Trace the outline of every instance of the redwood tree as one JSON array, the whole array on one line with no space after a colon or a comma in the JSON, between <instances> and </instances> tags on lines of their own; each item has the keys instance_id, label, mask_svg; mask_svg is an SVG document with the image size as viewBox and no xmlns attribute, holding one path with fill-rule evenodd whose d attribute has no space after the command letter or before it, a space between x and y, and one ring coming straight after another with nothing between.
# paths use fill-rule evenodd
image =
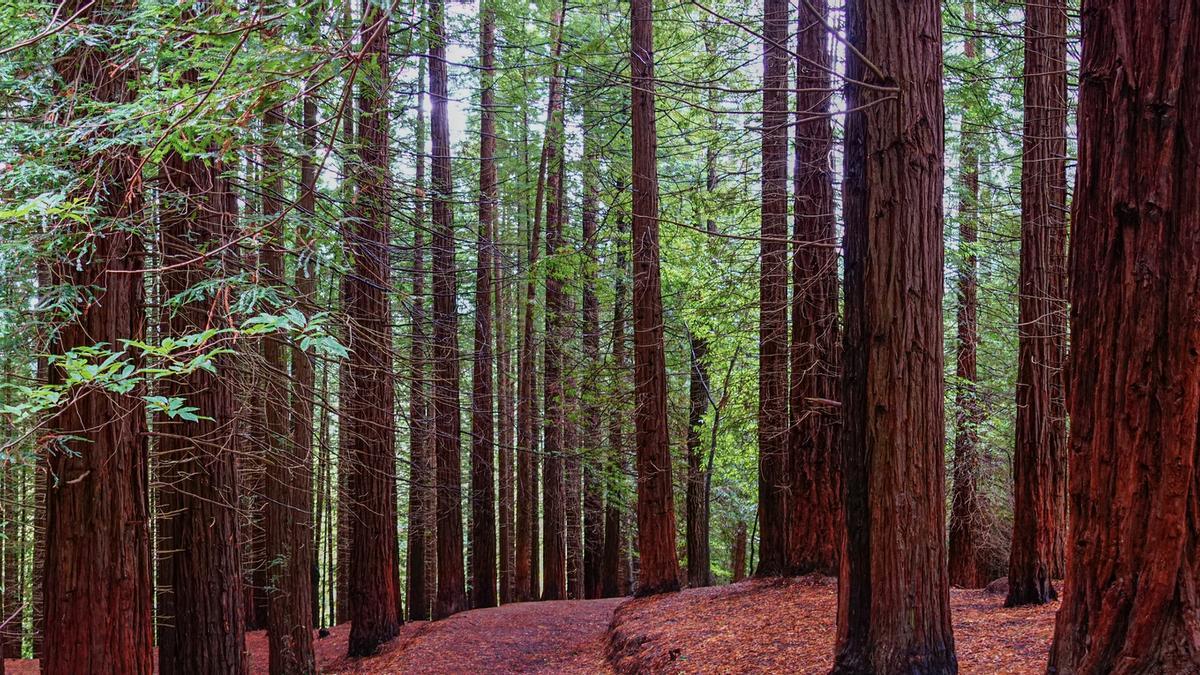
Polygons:
<instances>
[{"instance_id":1,"label":"redwood tree","mask_svg":"<svg viewBox=\"0 0 1200 675\"><path fill-rule=\"evenodd\" d=\"M594 371L587 371L582 386L582 433L580 451L583 455L583 597L589 600L602 597L602 587L604 535L604 465L601 459L601 411L598 399L600 392L597 378L591 375ZM582 292L582 352L586 366L593 369L600 361L600 335L599 302L596 289L598 263L596 251L598 194L598 160L595 141L590 129L593 119L585 106L582 132L583 152L582 236L585 267Z\"/></svg>"},{"instance_id":2,"label":"redwood tree","mask_svg":"<svg viewBox=\"0 0 1200 675\"><path fill-rule=\"evenodd\" d=\"M800 7L797 26L796 59L796 106L792 280L789 413L788 466L790 497L788 512L788 569L791 574L836 574L840 488L838 441L838 268L831 165L832 131L830 119L831 57L826 26L828 11L827 0L812 0Z\"/></svg>"},{"instance_id":3,"label":"redwood tree","mask_svg":"<svg viewBox=\"0 0 1200 675\"><path fill-rule=\"evenodd\" d=\"M408 547L406 564L409 620L428 620L431 615L431 598L428 592L436 575L434 553L430 549L435 536L435 494L433 478L435 464L429 426L426 370L425 257L425 144L425 59L418 60L418 95L416 113L415 185L418 191L415 197L412 260L412 307L410 337L409 388L409 444L410 450Z\"/></svg>"},{"instance_id":4,"label":"redwood tree","mask_svg":"<svg viewBox=\"0 0 1200 675\"><path fill-rule=\"evenodd\" d=\"M634 330L638 548L640 559L637 594L642 596L679 590L679 571L675 545L676 534L668 434L663 318L659 265L657 147L654 90L654 62L652 0L631 0L632 144L633 225L632 229Z\"/></svg>"},{"instance_id":5,"label":"redwood tree","mask_svg":"<svg viewBox=\"0 0 1200 675\"><path fill-rule=\"evenodd\" d=\"M160 636L158 666L161 673L242 673L247 669L244 651L245 624L238 524L239 484L235 461L238 433L232 360L225 354L213 358L213 370L200 369L163 383L163 396L184 399L203 416L194 421L159 419L155 424L161 435L157 449L163 464L160 475L165 487L160 497L159 550L165 553L159 582L170 588L168 603L159 605L160 616L171 617ZM197 283L215 281L235 267L228 246L231 241L235 199L224 173L224 164L170 152L161 165L163 290L167 298L181 297ZM224 298L227 289L201 298L191 298L168 310L166 332L176 339L201 332L210 324L226 325L231 321ZM183 79L194 84L198 81L195 71L187 71ZM210 263L201 251L220 251Z\"/></svg>"},{"instance_id":6,"label":"redwood tree","mask_svg":"<svg viewBox=\"0 0 1200 675\"><path fill-rule=\"evenodd\" d=\"M979 130L972 128L969 108L964 114L960 134L961 179L959 210L959 254L957 274L957 332L954 457L952 471L953 479L949 541L949 579L952 586L977 589L990 581L979 546L983 533L984 506L977 486L982 467L979 454L979 427L983 420L983 410L977 392L978 371L977 354L979 338L978 329L977 257L973 248L977 240L979 184L979 163L975 137ZM973 66L977 57L977 39L974 33L974 3L970 0L964 3L964 22L969 34L964 44L964 56Z\"/></svg>"},{"instance_id":7,"label":"redwood tree","mask_svg":"<svg viewBox=\"0 0 1200 675\"><path fill-rule=\"evenodd\" d=\"M496 194L497 188L494 71L495 33L495 9L489 1L483 0L481 10L480 51L481 91L479 216L476 264L474 356L472 377L471 462L471 571L472 575L471 606L475 608L497 606L495 501L493 460L494 450L493 398L492 253L496 223Z\"/></svg>"},{"instance_id":8,"label":"redwood tree","mask_svg":"<svg viewBox=\"0 0 1200 675\"><path fill-rule=\"evenodd\" d=\"M777 576L787 572L788 524L787 512L788 368L787 312L787 148L788 0L764 0L763 63L762 163L759 328L758 445L759 456L758 493L761 528L759 564L755 574L759 576Z\"/></svg>"},{"instance_id":9,"label":"redwood tree","mask_svg":"<svg viewBox=\"0 0 1200 675\"><path fill-rule=\"evenodd\" d=\"M945 551L942 304L943 265L942 234L943 143L942 46L940 3L934 0L899 3L852 0L847 4L847 107L845 165L845 311L843 413L844 518L835 673L957 673L957 666L950 620Z\"/></svg>"},{"instance_id":10,"label":"redwood tree","mask_svg":"<svg viewBox=\"0 0 1200 675\"><path fill-rule=\"evenodd\" d=\"M350 442L352 529L348 587L351 628L347 653L353 657L373 654L399 631L396 577L397 559L394 440L394 381L392 372L389 243L389 168L387 84L389 80L388 10L367 3L362 20L363 55L374 65L359 81L358 120L357 204L348 246L354 272L346 280L349 333L349 396L341 415L354 417Z\"/></svg>"},{"instance_id":11,"label":"redwood tree","mask_svg":"<svg viewBox=\"0 0 1200 675\"><path fill-rule=\"evenodd\" d=\"M1066 0L1028 0L1025 9L1025 110L1021 183L1021 251L1018 323L1019 328L1016 435L1013 466L1014 482L1014 520L1010 553L1006 606L1045 603L1057 597L1050 578L1062 565L1061 532L1065 525L1059 504L1064 477L1066 414L1061 372L1064 355L1065 273L1066 123Z\"/></svg>"},{"instance_id":12,"label":"redwood tree","mask_svg":"<svg viewBox=\"0 0 1200 675\"><path fill-rule=\"evenodd\" d=\"M686 446L687 462L686 511L686 546L688 586L694 588L711 585L708 501L706 497L706 473L703 467L703 445L701 441L701 432L709 401L706 365L707 342L702 338L689 334L690 373L689 382L689 413Z\"/></svg>"},{"instance_id":13,"label":"redwood tree","mask_svg":"<svg viewBox=\"0 0 1200 675\"><path fill-rule=\"evenodd\" d=\"M437 596L434 609L434 618L444 618L467 608L464 574L462 541L458 321L456 304L457 286L455 265L454 226L451 208L453 187L451 169L447 93L448 80L446 56L445 8L443 0L432 0L429 6L431 27L429 50L431 112L433 227L432 257L433 299L433 411L437 465Z\"/></svg>"},{"instance_id":14,"label":"redwood tree","mask_svg":"<svg viewBox=\"0 0 1200 675\"><path fill-rule=\"evenodd\" d=\"M48 432L60 441L48 455L48 467L53 479L46 489L45 638L51 646L41 660L47 673L112 672L149 674L152 670L151 598L146 427L143 385L123 393L93 387L72 392L50 421ZM144 339L143 242L134 229L114 226L140 217L143 203L140 189L138 148L116 143L101 153L80 152L75 159L80 176L91 176L94 182L73 191L77 198L88 201L94 210L86 223L62 223L72 238L103 232L91 238L94 248L76 264L52 265L55 282L75 287L98 286L94 297L60 328L52 350L61 356L76 348L105 344L115 350L126 340ZM129 56L115 51L105 41L79 41L53 64L67 90L61 94L74 102L66 110L88 110L91 104L128 104L135 96L136 67L126 65ZM66 0L59 6L60 15L76 15L73 30L84 36L98 30L117 30L134 6L117 0L88 3ZM6 611L15 578L5 570ZM10 469L4 473L14 497L16 472ZM9 560L14 559L15 538L7 541ZM8 505L9 522L17 522ZM20 632L10 625L5 633Z\"/></svg>"},{"instance_id":15,"label":"redwood tree","mask_svg":"<svg viewBox=\"0 0 1200 675\"><path fill-rule=\"evenodd\" d=\"M609 447L606 472L604 527L604 541L601 563L601 596L608 598L624 594L620 583L622 576L622 552L624 536L622 525L624 510L621 502L625 448L623 415L619 413L610 416L608 433ZM627 262L623 243L627 229L626 221L622 213L617 213L617 243L611 342L611 369L614 373L616 401L621 401L626 390L627 363L625 306L627 302L626 284ZM625 191L623 185L619 192Z\"/></svg>"},{"instance_id":16,"label":"redwood tree","mask_svg":"<svg viewBox=\"0 0 1200 675\"><path fill-rule=\"evenodd\" d=\"M1070 396L1071 518L1067 580L1057 620L1048 673L1190 673L1200 671L1200 600L1198 594L1200 527L1200 321L1200 197L1195 149L1200 146L1200 101L1195 84L1200 75L1200 17L1196 3L1159 0L1084 2L1082 70L1079 111L1079 160L1072 215Z\"/></svg>"},{"instance_id":17,"label":"redwood tree","mask_svg":"<svg viewBox=\"0 0 1200 675\"><path fill-rule=\"evenodd\" d=\"M564 431L565 419L563 395L563 328L565 311L564 279L552 269L545 273L545 329L543 341L543 451L543 586L541 600L566 600L566 538L565 534ZM551 96L545 144L550 150L547 157L545 236L546 254L548 261L558 254L564 243L562 216L561 169L563 161L562 92L562 76L556 63L551 84Z\"/></svg>"}]
</instances>

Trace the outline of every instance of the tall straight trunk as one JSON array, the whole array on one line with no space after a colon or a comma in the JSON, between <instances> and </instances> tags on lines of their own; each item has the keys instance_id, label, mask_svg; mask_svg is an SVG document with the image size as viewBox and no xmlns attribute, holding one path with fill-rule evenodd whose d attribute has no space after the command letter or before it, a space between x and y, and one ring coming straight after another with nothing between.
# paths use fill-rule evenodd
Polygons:
<instances>
[{"instance_id":1,"label":"tall straight trunk","mask_svg":"<svg viewBox=\"0 0 1200 675\"><path fill-rule=\"evenodd\" d=\"M796 106L793 231L789 414L788 467L790 500L788 511L788 568L791 574L836 574L838 559L838 523L840 516L840 480L838 442L839 410L834 402L839 398L838 328L838 267L831 164L832 130L829 115L832 59L827 35L828 1L813 0L799 7L796 49Z\"/></svg>"},{"instance_id":2,"label":"tall straight trunk","mask_svg":"<svg viewBox=\"0 0 1200 675\"><path fill-rule=\"evenodd\" d=\"M1066 415L1061 366L1065 355L1063 315L1067 312L1065 300L1066 116L1066 5L1064 0L1031 0L1026 3L1024 80L1025 90L1021 193L1022 205L1018 319L1019 323L1016 440L1014 452L1014 521L1009 562L1009 591L1005 606L1045 603L1057 597L1051 581L1052 572L1062 567L1061 530L1065 529L1060 501L1066 461Z\"/></svg>"},{"instance_id":3,"label":"tall straight trunk","mask_svg":"<svg viewBox=\"0 0 1200 675\"><path fill-rule=\"evenodd\" d=\"M761 532L758 576L778 576L787 572L788 532L788 431L787 240L787 148L788 0L764 0L764 58L762 133L762 185L760 263L760 289L758 439L759 462L758 491Z\"/></svg>"},{"instance_id":4,"label":"tall straight trunk","mask_svg":"<svg viewBox=\"0 0 1200 675\"><path fill-rule=\"evenodd\" d=\"M149 674L152 670L151 594L148 501L148 461L144 385L122 394L97 388L75 391L49 421L48 431L63 440L48 455L49 470L56 480L46 491L46 559L44 568L45 636L52 648L43 655L43 667L50 673L111 671ZM101 284L93 301L62 325L52 352L60 354L103 343L116 350L124 341L144 339L143 242L134 230L113 226L122 222L139 222L143 202L139 187L137 147L122 143L78 160L78 173L95 177L94 192L76 196L93 202L94 221L76 225L62 223L75 236L101 231L89 256L74 265L54 265L55 282L77 286ZM136 69L126 64L128 55L80 42L54 63L55 71L72 90L62 95L81 101L78 110L87 110L90 102L125 105L135 98ZM87 4L66 0L59 9L66 15L76 14L79 27L91 23L104 30L124 20L133 6L116 1ZM15 576L5 566L5 601L15 592ZM19 626L5 629L17 633L17 653L20 645ZM11 559L16 540L6 542ZM11 481L16 472L9 470L4 477ZM4 506L11 517L12 501ZM137 362L132 352L122 356ZM6 638L6 653L13 644Z\"/></svg>"},{"instance_id":5,"label":"tall straight trunk","mask_svg":"<svg viewBox=\"0 0 1200 675\"><path fill-rule=\"evenodd\" d=\"M706 476L703 464L703 447L701 432L708 407L708 389L706 365L707 341L689 333L690 376L689 387L689 414L686 446L687 456L686 513L686 546L688 585L693 588L711 585L709 529L709 517L705 495Z\"/></svg>"},{"instance_id":6,"label":"tall straight trunk","mask_svg":"<svg viewBox=\"0 0 1200 675\"><path fill-rule=\"evenodd\" d=\"M389 125L387 95L389 76L388 14L385 9L364 2L362 22L363 55L375 66L359 81L358 114L358 158L354 175L358 196L348 246L354 272L347 281L347 317L350 328L349 395L342 413L353 418L350 444L352 529L348 586L351 627L347 653L353 657L373 654L399 631L396 578L397 552L394 439L394 383L392 365L389 244L390 234Z\"/></svg>"},{"instance_id":7,"label":"tall straight trunk","mask_svg":"<svg viewBox=\"0 0 1200 675\"><path fill-rule=\"evenodd\" d=\"M160 549L168 559L171 594L168 639L160 643L158 665L163 674L238 673L247 672L244 643L245 624L238 525L239 483L234 450L239 441L232 359L224 355L214 358L215 371L201 370L163 383L163 396L183 398L204 417L194 422L159 418L155 426L161 430L158 450L163 462L163 480L167 487L162 498L162 513L170 514L160 525ZM162 231L163 286L167 298L177 297L198 283L213 280L214 270L199 252L228 246L232 237L232 217L236 204L221 162L208 163L201 157L186 159L172 151L161 165L164 195ZM207 298L188 301L172 311L167 330L175 338L200 332L210 325L228 325L227 288ZM227 252L218 260L223 269L234 266ZM188 72L184 79L196 83L195 72Z\"/></svg>"},{"instance_id":8,"label":"tall straight trunk","mask_svg":"<svg viewBox=\"0 0 1200 675\"><path fill-rule=\"evenodd\" d=\"M528 241L528 265L518 379L517 421L518 425L517 454L517 523L515 576L516 580L516 600L530 600L538 596L538 510L537 505L538 461L537 405L535 400L536 380L536 346L534 337L536 290L536 279L533 275L539 256L541 243L542 207L545 202L547 175L550 157L554 149L551 130L557 107L561 107L561 95L559 91L558 57L561 53L561 36L562 14L559 10L554 17L554 64L550 82L550 92L543 145L539 162L533 221Z\"/></svg>"},{"instance_id":9,"label":"tall straight trunk","mask_svg":"<svg viewBox=\"0 0 1200 675\"><path fill-rule=\"evenodd\" d=\"M541 600L566 600L566 540L563 428L566 422L563 401L563 328L565 311L564 280L549 264L545 279L545 301L543 351L543 529L543 586ZM562 80L560 68L556 64L552 78L546 141L549 152L547 160L545 240L547 261L557 257L564 245L561 192L563 156L562 97Z\"/></svg>"},{"instance_id":10,"label":"tall straight trunk","mask_svg":"<svg viewBox=\"0 0 1200 675\"><path fill-rule=\"evenodd\" d=\"M265 537L268 611L267 615L269 670L274 674L315 672L311 625L311 542L310 538L311 480L309 451L311 447L311 406L305 423L309 438L303 451L294 444L290 405L287 386L288 361L281 335L267 335L261 343L265 372L263 397L268 445L265 454ZM277 142L284 119L283 107L277 106L268 110L263 119L263 175L262 201L266 240L261 253L264 281L273 286L284 287L283 179L282 154ZM315 169L307 168L310 182L315 180ZM304 374L311 386L312 372L310 366ZM307 362L301 350L299 360Z\"/></svg>"},{"instance_id":11,"label":"tall straight trunk","mask_svg":"<svg viewBox=\"0 0 1200 675\"><path fill-rule=\"evenodd\" d=\"M609 452L606 469L607 481L605 488L604 539L600 571L602 597L611 598L625 594L621 581L623 572L622 555L624 544L622 520L625 516L622 501L624 493L623 479L625 466L624 411L623 406L609 417ZM611 342L611 369L613 373L613 396L618 403L626 399L627 362L625 305L627 301L626 280L628 269L624 244L627 227L623 214L617 213L617 243ZM623 185L617 192L624 192Z\"/></svg>"},{"instance_id":12,"label":"tall straight trunk","mask_svg":"<svg viewBox=\"0 0 1200 675\"><path fill-rule=\"evenodd\" d=\"M348 359L339 363L338 378L338 436L337 469L338 475L336 544L337 554L335 624L341 624L350 621L349 600L350 556L353 528L351 487L353 470L352 443L354 437L353 416L350 412L351 382ZM349 219L357 202L356 187L353 180L356 169L354 148L356 133L355 117L354 84L352 78L347 78L343 91L341 132L343 147L341 195L343 204L343 216ZM341 33L347 40L353 28L353 2L343 4L342 29ZM342 275L339 284L340 306L345 313L350 306L349 275ZM343 334L343 344L349 344L349 334Z\"/></svg>"},{"instance_id":13,"label":"tall straight trunk","mask_svg":"<svg viewBox=\"0 0 1200 675\"><path fill-rule=\"evenodd\" d=\"M580 450L579 410L578 388L574 375L567 375L564 386L566 392L572 392L565 401L564 446L566 453L564 460L564 476L566 564L567 599L583 599L582 464ZM567 317L576 317L574 302L567 301Z\"/></svg>"},{"instance_id":14,"label":"tall straight trunk","mask_svg":"<svg viewBox=\"0 0 1200 675\"><path fill-rule=\"evenodd\" d=\"M426 60L418 60L418 96L416 109L415 198L412 258L412 309L410 339L409 388L409 435L410 457L408 555L406 563L409 620L428 620L431 616L431 597L428 591L431 584L428 573L436 570L430 560L435 556L428 545L436 537L434 516L436 498L433 482L435 461L432 450L426 376L426 352L427 346L425 304L425 189L425 88Z\"/></svg>"},{"instance_id":15,"label":"tall straight trunk","mask_svg":"<svg viewBox=\"0 0 1200 675\"><path fill-rule=\"evenodd\" d=\"M735 536L731 553L731 582L736 583L745 579L747 542L747 533L745 523L739 522L735 531Z\"/></svg>"},{"instance_id":16,"label":"tall straight trunk","mask_svg":"<svg viewBox=\"0 0 1200 675\"><path fill-rule=\"evenodd\" d=\"M590 130L593 122L589 109L585 107L582 131L583 145L582 243L585 268L582 292L582 351L585 367L585 377L581 389L582 405L581 413L582 429L580 449L583 465L583 597L587 599L601 598L603 589L604 507L604 468L601 455L601 410L598 403L600 392L593 369L600 361L600 339L599 302L596 289L598 262L596 250L598 195L597 172L599 168L595 142Z\"/></svg>"},{"instance_id":17,"label":"tall straight trunk","mask_svg":"<svg viewBox=\"0 0 1200 675\"><path fill-rule=\"evenodd\" d=\"M498 229L493 232L496 249L493 258L495 289L494 307L496 343L496 396L498 412L497 453L498 476L499 598L500 603L512 602L515 595L515 558L514 523L515 509L514 442L514 402L513 398L509 333L508 286L506 278L507 267L499 245L503 238Z\"/></svg>"},{"instance_id":18,"label":"tall straight trunk","mask_svg":"<svg viewBox=\"0 0 1200 675\"><path fill-rule=\"evenodd\" d=\"M679 569L675 545L676 532L668 431L663 314L659 265L659 232L656 117L654 91L653 0L631 0L632 146L633 225L632 229L636 455L637 459L637 511L640 564L637 593L642 596L679 590Z\"/></svg>"},{"instance_id":19,"label":"tall straight trunk","mask_svg":"<svg viewBox=\"0 0 1200 675\"><path fill-rule=\"evenodd\" d=\"M1194 84L1200 76L1200 15L1195 4L1152 0L1085 3L1079 111L1079 160L1072 215L1070 396L1071 518L1067 580L1058 614L1048 673L1190 673L1200 671L1200 599L1196 592L1200 571L1200 353L1200 230L1200 196L1194 150L1200 143L1200 99Z\"/></svg>"},{"instance_id":20,"label":"tall straight trunk","mask_svg":"<svg viewBox=\"0 0 1200 675\"><path fill-rule=\"evenodd\" d=\"M943 289L943 107L940 3L930 0L897 4L854 0L847 5L847 110L844 198L846 254L843 422L844 547L841 564L835 673L957 673L957 663L950 620L945 543L942 308Z\"/></svg>"},{"instance_id":21,"label":"tall straight trunk","mask_svg":"<svg viewBox=\"0 0 1200 675\"><path fill-rule=\"evenodd\" d=\"M480 39L481 91L479 218L477 246L475 304L475 338L472 382L471 461L471 553L472 574L471 607L496 607L497 563L494 454L493 339L492 321L493 279L493 253L496 224L497 175L495 161L496 143L494 73L495 31L495 10L491 2L482 2Z\"/></svg>"},{"instance_id":22,"label":"tall straight trunk","mask_svg":"<svg viewBox=\"0 0 1200 675\"><path fill-rule=\"evenodd\" d=\"M430 4L431 31L429 56L431 100L433 227L432 256L433 300L433 410L437 475L437 558L438 574L434 618L444 618L467 608L464 573L462 534L458 324L456 304L457 286L455 263L454 228L451 206L453 198L447 101L448 78L446 56L445 8L442 0L433 0Z\"/></svg>"},{"instance_id":23,"label":"tall straight trunk","mask_svg":"<svg viewBox=\"0 0 1200 675\"><path fill-rule=\"evenodd\" d=\"M352 440L354 436L353 421L349 411L348 402L350 398L350 380L348 364L344 360L339 367L338 457L336 545L337 552L335 623L340 624L350 621L349 592L351 546L354 526L351 489L353 471ZM349 306L347 288L349 280L345 275L340 285L343 311Z\"/></svg>"},{"instance_id":24,"label":"tall straight trunk","mask_svg":"<svg viewBox=\"0 0 1200 675\"><path fill-rule=\"evenodd\" d=\"M989 582L987 566L978 547L984 533L982 527L985 514L978 486L982 466L979 454L979 428L983 421L983 411L977 392L978 305L977 294L977 257L973 249L977 239L979 184L979 163L974 134L978 133L967 119L970 113L965 111L961 131L961 177L959 213L960 256L957 273L958 301L955 405L956 409L952 499L950 517L949 552L949 580L951 585L964 588L980 588ZM964 3L964 21L969 34L964 45L964 55L974 66L977 55L977 38L974 33L974 3L970 0Z\"/></svg>"}]
</instances>

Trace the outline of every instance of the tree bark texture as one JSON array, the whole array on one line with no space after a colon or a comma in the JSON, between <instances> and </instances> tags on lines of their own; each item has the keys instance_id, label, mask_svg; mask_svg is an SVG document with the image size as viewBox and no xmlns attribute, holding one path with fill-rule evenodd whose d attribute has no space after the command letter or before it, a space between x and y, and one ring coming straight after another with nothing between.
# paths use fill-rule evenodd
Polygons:
<instances>
[{"instance_id":1,"label":"tree bark texture","mask_svg":"<svg viewBox=\"0 0 1200 675\"><path fill-rule=\"evenodd\" d=\"M396 559L397 551L394 440L394 384L392 362L391 311L388 290L390 283L389 161L387 88L389 80L388 14L385 9L365 3L362 21L363 54L374 66L359 81L357 141L360 155L356 168L357 206L348 245L354 272L347 280L347 318L350 326L349 397L341 413L353 419L349 460L353 466L350 478L352 521L348 598L351 627L347 652L351 657L371 655L398 633L401 617L397 614Z\"/></svg>"},{"instance_id":2,"label":"tree bark texture","mask_svg":"<svg viewBox=\"0 0 1200 675\"><path fill-rule=\"evenodd\" d=\"M480 62L481 88L479 218L476 264L474 359L472 376L471 465L471 564L472 568L471 608L497 606L497 561L494 453L493 328L492 321L493 279L493 254L496 220L497 177L495 161L496 143L494 78L495 8L485 0L481 8Z\"/></svg>"},{"instance_id":3,"label":"tree bark texture","mask_svg":"<svg viewBox=\"0 0 1200 675\"><path fill-rule=\"evenodd\" d=\"M787 572L788 534L788 442L787 227L787 150L788 0L764 0L763 54L762 177L760 258L758 447L759 455L758 492L761 529L759 565L755 573L759 576L778 576Z\"/></svg>"},{"instance_id":4,"label":"tree bark texture","mask_svg":"<svg viewBox=\"0 0 1200 675\"><path fill-rule=\"evenodd\" d=\"M610 415L608 432L609 448L606 473L604 527L604 543L600 573L602 597L609 598L624 595L625 591L621 583L623 567L622 552L624 544L622 520L625 516L622 501L624 494L623 485L625 445L623 414ZM617 213L617 243L611 347L611 368L613 372L615 401L625 400L622 394L627 391L626 321L625 316L627 263L624 242L627 225L622 213Z\"/></svg>"},{"instance_id":5,"label":"tree bark texture","mask_svg":"<svg viewBox=\"0 0 1200 675\"><path fill-rule=\"evenodd\" d=\"M52 483L46 490L46 558L44 568L45 637L53 647L42 658L47 673L150 673L152 669L152 639L146 410L142 398L146 391L141 384L125 394L82 386L70 392L65 405L54 412L47 428L53 443L46 456ZM51 269L56 284L95 288L96 295L63 324L51 351L63 355L76 348L103 344L114 350L123 349L122 340L144 340L143 241L134 231L113 226L123 221L137 222L142 216L138 148L123 143L98 154L84 154L76 159L80 174L95 177L89 191L74 190L76 198L87 200L94 209L88 223L60 225L73 236L104 232L91 238L95 248L78 265L56 264ZM62 94L81 103L68 109L88 110L88 102L122 105L134 99L135 67L117 67L129 57L90 42L80 41L53 64L69 91ZM85 35L93 28L114 28L134 7L118 0L98 2L93 5L67 0L59 7L64 16L80 12L75 29ZM16 563L15 538L6 541L4 620L10 618L12 596L18 598L16 565L10 573L8 562ZM20 628L19 624L5 627L5 656L20 657ZM9 459L5 473L7 493L16 496L15 464ZM15 498L4 505L8 523L16 523ZM136 365L138 357L131 352L121 355ZM62 374L52 373L51 378L62 382Z\"/></svg>"},{"instance_id":6,"label":"tree bark texture","mask_svg":"<svg viewBox=\"0 0 1200 675\"><path fill-rule=\"evenodd\" d=\"M1021 195L1022 205L1018 319L1019 325L1016 438L1013 465L1014 487L1014 521L1009 562L1007 606L1045 603L1057 597L1050 579L1062 565L1062 531L1066 526L1061 504L1066 458L1066 415L1061 368L1065 354L1065 281L1066 137L1066 3L1062 0L1031 0L1025 4L1025 89Z\"/></svg>"},{"instance_id":7,"label":"tree bark texture","mask_svg":"<svg viewBox=\"0 0 1200 675\"><path fill-rule=\"evenodd\" d=\"M796 109L792 281L788 458L789 493L788 520L788 567L790 574L836 574L838 558L838 524L840 517L840 466L838 445L840 410L834 402L839 398L838 264L831 169L832 129L829 115L831 54L828 45L827 0L810 0L799 8L797 30L796 57Z\"/></svg>"},{"instance_id":8,"label":"tree bark texture","mask_svg":"<svg viewBox=\"0 0 1200 675\"><path fill-rule=\"evenodd\" d=\"M1196 470L1200 448L1200 232L1200 197L1195 150L1200 146L1200 6L1196 1L1130 0L1119 2L1084 2L1079 119L1079 161L1072 217L1071 277L1070 438L1070 528L1067 578L1047 672L1058 673L1188 673L1200 671L1200 555L1200 473Z\"/></svg>"},{"instance_id":9,"label":"tree bark texture","mask_svg":"<svg viewBox=\"0 0 1200 675\"><path fill-rule=\"evenodd\" d=\"M950 620L945 543L942 308L943 286L943 147L942 44L940 3L930 0L905 3L883 3L854 0L847 5L847 117L844 191L846 275L843 412L844 547L841 563L835 673L957 673L957 666Z\"/></svg>"},{"instance_id":10,"label":"tree bark texture","mask_svg":"<svg viewBox=\"0 0 1200 675\"><path fill-rule=\"evenodd\" d=\"M418 192L415 197L412 261L412 308L410 340L409 387L409 439L410 451L408 556L406 561L409 620L428 620L431 616L431 598L428 590L431 584L428 573L437 569L430 560L435 556L429 545L436 538L434 477L435 462L431 443L426 362L427 347L425 301L426 288L425 199L425 59L418 61L419 90L416 112L415 184Z\"/></svg>"},{"instance_id":11,"label":"tree bark texture","mask_svg":"<svg viewBox=\"0 0 1200 675\"><path fill-rule=\"evenodd\" d=\"M711 585L711 578L708 505L705 494L706 474L703 464L703 447L701 432L708 407L708 388L706 366L707 344L705 340L689 334L690 373L689 384L689 415L686 445L687 461L686 506L686 546L688 587L696 588Z\"/></svg>"},{"instance_id":12,"label":"tree bark texture","mask_svg":"<svg viewBox=\"0 0 1200 675\"><path fill-rule=\"evenodd\" d=\"M438 579L434 618L444 618L467 608L464 573L461 501L461 488L458 321L456 304L457 288L455 261L452 182L447 97L448 78L446 57L445 6L441 0L435 0L429 4L432 33L430 42L431 126L433 218L432 266L433 284L433 346L434 368L433 410L437 464L437 545Z\"/></svg>"},{"instance_id":13,"label":"tree bark texture","mask_svg":"<svg viewBox=\"0 0 1200 675\"><path fill-rule=\"evenodd\" d=\"M595 140L589 132L592 120L589 111L585 106L582 131L584 152L582 210L581 219L585 270L582 293L582 349L585 365L585 379L582 384L582 434L580 451L583 455L583 597L587 599L601 598L603 593L604 503L605 474L601 443L602 422L599 398L601 394L597 378L591 369L601 362L599 304L596 287L599 264L596 251L598 230L597 213L599 197L597 172L599 168Z\"/></svg>"},{"instance_id":14,"label":"tree bark texture","mask_svg":"<svg viewBox=\"0 0 1200 675\"><path fill-rule=\"evenodd\" d=\"M660 270L656 116L654 93L653 0L631 0L632 146L633 225L632 230L636 456L637 460L637 513L640 568L636 593L642 596L679 590L679 569L675 544L676 535L666 401L666 376Z\"/></svg>"}]
</instances>

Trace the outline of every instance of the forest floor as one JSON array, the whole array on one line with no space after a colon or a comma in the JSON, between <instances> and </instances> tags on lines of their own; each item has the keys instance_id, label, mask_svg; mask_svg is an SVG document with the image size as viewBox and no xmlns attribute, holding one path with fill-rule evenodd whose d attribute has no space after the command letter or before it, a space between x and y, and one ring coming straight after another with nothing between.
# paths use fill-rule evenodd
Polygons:
<instances>
[{"instance_id":1,"label":"forest floor","mask_svg":"<svg viewBox=\"0 0 1200 675\"><path fill-rule=\"evenodd\" d=\"M328 637L314 640L321 673L604 673L613 671L651 673L707 673L754 672L827 673L831 668L836 616L836 580L807 576L798 579L754 580L649 598L521 603L461 613L440 622L411 622L375 656L361 659L345 658L350 624L332 627ZM1058 603L1032 608L1003 609L1003 597L981 590L951 590L951 606L960 672L1017 675L1043 673ZM267 674L267 642L264 630L247 633L252 674ZM25 675L39 672L36 660L7 660L7 672Z\"/></svg>"},{"instance_id":2,"label":"forest floor","mask_svg":"<svg viewBox=\"0 0 1200 675\"><path fill-rule=\"evenodd\" d=\"M619 672L682 673L776 672L824 674L831 670L836 626L837 602L836 579L806 576L792 579L753 580L731 585L685 590L681 593L628 601L616 610L607 647L610 660ZM1058 602L1039 607L1003 609L1004 596L977 590L951 589L951 610L960 672L1017 675L1044 673Z\"/></svg>"}]
</instances>

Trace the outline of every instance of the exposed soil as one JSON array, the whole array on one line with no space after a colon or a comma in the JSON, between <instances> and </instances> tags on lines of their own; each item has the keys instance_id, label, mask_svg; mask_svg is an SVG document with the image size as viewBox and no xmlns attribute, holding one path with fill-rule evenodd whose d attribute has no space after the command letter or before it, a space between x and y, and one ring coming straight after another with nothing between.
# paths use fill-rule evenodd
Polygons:
<instances>
[{"instance_id":1,"label":"exposed soil","mask_svg":"<svg viewBox=\"0 0 1200 675\"><path fill-rule=\"evenodd\" d=\"M753 580L733 585L687 590L680 593L630 601L617 608L605 652L619 673L668 673L786 672L824 675L831 669L836 625L836 579L810 577L780 580ZM952 589L950 598L960 672L1017 675L1044 673L1058 603L1032 608L1003 609L1004 596L977 590Z\"/></svg>"}]
</instances>

